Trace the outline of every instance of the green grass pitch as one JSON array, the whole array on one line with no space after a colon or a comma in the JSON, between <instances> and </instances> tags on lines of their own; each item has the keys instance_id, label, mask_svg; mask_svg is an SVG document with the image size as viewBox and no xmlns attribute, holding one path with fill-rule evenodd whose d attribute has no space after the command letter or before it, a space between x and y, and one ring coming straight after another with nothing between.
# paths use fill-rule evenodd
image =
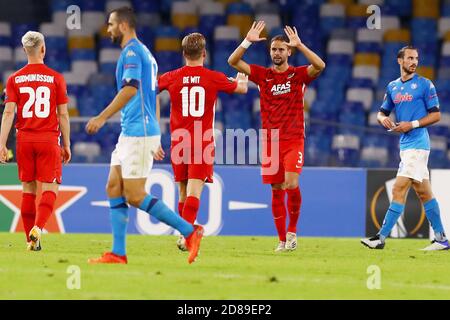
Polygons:
<instances>
[{"instance_id":1,"label":"green grass pitch","mask_svg":"<svg viewBox=\"0 0 450 320\"><path fill-rule=\"evenodd\" d=\"M110 249L112 235L86 234L47 234L42 237L43 252L26 252L23 234L0 233L0 299L214 299L249 299L253 300L270 299L282 300L299 299L450 299L450 252L424 252L417 250L429 244L426 240L389 239L385 249L380 251L370 250L361 246L358 239L340 238L299 238L299 249L295 252L273 253L277 240L273 237L236 237L220 236L203 238L199 259L190 266L187 262L187 254L176 249L176 236L128 236L127 241L129 264L125 265L89 265L86 260ZM370 265L378 265L380 272L380 289L369 290L367 286L368 278L375 276L367 270ZM80 271L80 289L67 289L67 279L74 275L68 272L68 268L73 265L78 266Z\"/></svg>"}]
</instances>

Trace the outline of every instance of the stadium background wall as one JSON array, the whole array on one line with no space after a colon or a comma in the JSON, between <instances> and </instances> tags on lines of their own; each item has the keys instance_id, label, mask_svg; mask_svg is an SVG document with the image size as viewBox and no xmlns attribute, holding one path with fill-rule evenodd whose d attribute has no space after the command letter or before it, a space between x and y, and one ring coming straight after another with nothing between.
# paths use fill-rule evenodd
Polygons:
<instances>
[{"instance_id":1,"label":"stadium background wall","mask_svg":"<svg viewBox=\"0 0 450 320\"><path fill-rule=\"evenodd\" d=\"M383 196L386 202L389 180L396 175L394 170L379 170L332 168L305 168L300 179L303 201L298 233L303 236L338 237L362 237L373 230L370 207L374 192L384 185ZM204 224L207 235L251 235L276 236L271 213L271 194L269 186L261 184L259 167L215 166L215 182L207 186L202 197L198 222ZM47 226L48 232L85 233L110 233L108 205L104 186L108 175L109 165L70 165L63 168L63 182L56 204L55 213ZM0 167L0 232L14 232L23 230L20 218L21 185L17 178L17 166L12 164ZM177 188L173 180L171 167L167 165L156 165L152 171L147 186L151 193L161 198L173 209L177 208L178 195ZM450 181L450 170L432 170L431 174L434 193L440 203L443 221L446 231L450 230L450 199L446 182ZM172 234L173 230L158 222L144 213L132 208L130 214L129 233L142 234ZM405 221L416 219L420 211L418 201L413 202L405 214ZM426 219L418 232L405 236L428 237ZM377 206L378 211L382 210L382 203ZM383 216L382 211L376 214Z\"/></svg>"}]
</instances>

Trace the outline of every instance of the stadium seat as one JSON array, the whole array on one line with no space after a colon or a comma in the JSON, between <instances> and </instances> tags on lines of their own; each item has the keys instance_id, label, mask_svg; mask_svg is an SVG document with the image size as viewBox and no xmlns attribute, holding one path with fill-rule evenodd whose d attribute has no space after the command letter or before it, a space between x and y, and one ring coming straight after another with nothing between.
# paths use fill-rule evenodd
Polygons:
<instances>
[{"instance_id":1,"label":"stadium seat","mask_svg":"<svg viewBox=\"0 0 450 320\"><path fill-rule=\"evenodd\" d=\"M1 24L0 22L0 46L10 46L12 41L11 40L11 27L9 23L2 22Z\"/></svg>"},{"instance_id":2,"label":"stadium seat","mask_svg":"<svg viewBox=\"0 0 450 320\"><path fill-rule=\"evenodd\" d=\"M398 16L391 16L383 15L381 18L381 25L382 29L381 30L383 34L383 35L388 31L392 30L396 30L400 29L400 20Z\"/></svg>"},{"instance_id":3,"label":"stadium seat","mask_svg":"<svg viewBox=\"0 0 450 320\"><path fill-rule=\"evenodd\" d=\"M320 6L320 26L324 34L328 35L332 30L339 28L343 28L345 25L345 7L341 4L337 4L325 3Z\"/></svg>"},{"instance_id":4,"label":"stadium seat","mask_svg":"<svg viewBox=\"0 0 450 320\"><path fill-rule=\"evenodd\" d=\"M131 7L132 5L133 4L129 1L125 0L109 0L106 2L105 11L107 13L108 13L115 9L122 7Z\"/></svg>"},{"instance_id":5,"label":"stadium seat","mask_svg":"<svg viewBox=\"0 0 450 320\"><path fill-rule=\"evenodd\" d=\"M182 31L188 27L193 27L198 26L199 22L197 12L197 8L195 3L187 1L177 1L172 3L171 16L172 25L176 27Z\"/></svg>"},{"instance_id":6,"label":"stadium seat","mask_svg":"<svg viewBox=\"0 0 450 320\"><path fill-rule=\"evenodd\" d=\"M202 31L205 37L209 38L213 35L215 27L225 24L225 8L223 4L215 2L211 2L207 1L207 2L203 4L200 8L200 14L199 27Z\"/></svg>"},{"instance_id":7,"label":"stadium seat","mask_svg":"<svg viewBox=\"0 0 450 320\"><path fill-rule=\"evenodd\" d=\"M387 147L364 146L361 150L360 161L359 165L362 167L371 168L379 168L386 167L389 159L389 153Z\"/></svg>"},{"instance_id":8,"label":"stadium seat","mask_svg":"<svg viewBox=\"0 0 450 320\"><path fill-rule=\"evenodd\" d=\"M448 163L447 156L447 140L445 137L431 136L430 135L431 145L431 150L429 158L429 164L431 168L446 168Z\"/></svg>"},{"instance_id":9,"label":"stadium seat","mask_svg":"<svg viewBox=\"0 0 450 320\"><path fill-rule=\"evenodd\" d=\"M332 160L333 164L340 166L344 166L351 167L357 166L359 161L359 156L360 140L357 135L346 135L338 134L333 136L332 143Z\"/></svg>"},{"instance_id":10,"label":"stadium seat","mask_svg":"<svg viewBox=\"0 0 450 320\"><path fill-rule=\"evenodd\" d=\"M367 26L367 5L359 4L355 4L351 3L353 4L347 6L346 10L346 14L348 18L347 21L347 25L349 28L356 29L363 28Z\"/></svg>"},{"instance_id":11,"label":"stadium seat","mask_svg":"<svg viewBox=\"0 0 450 320\"><path fill-rule=\"evenodd\" d=\"M431 80L434 80L435 78L435 71L433 67L423 66L418 65L416 72L420 75Z\"/></svg>"},{"instance_id":12,"label":"stadium seat","mask_svg":"<svg viewBox=\"0 0 450 320\"><path fill-rule=\"evenodd\" d=\"M85 156L88 162L93 162L94 158L101 155L101 148L99 144L95 142L78 142L73 145L73 151L74 155L79 156Z\"/></svg>"},{"instance_id":13,"label":"stadium seat","mask_svg":"<svg viewBox=\"0 0 450 320\"><path fill-rule=\"evenodd\" d=\"M364 106L364 108L367 112L369 110L372 104L374 97L374 93L372 89L371 88L355 87L351 87L347 89L346 98L347 101L361 102Z\"/></svg>"},{"instance_id":14,"label":"stadium seat","mask_svg":"<svg viewBox=\"0 0 450 320\"><path fill-rule=\"evenodd\" d=\"M440 12L439 5L439 0L413 0L413 17L422 18L432 18L436 19L439 18L439 10Z\"/></svg>"},{"instance_id":15,"label":"stadium seat","mask_svg":"<svg viewBox=\"0 0 450 320\"><path fill-rule=\"evenodd\" d=\"M228 26L233 26L237 27L240 31L240 35L243 39L245 37L253 22L254 21L253 16L253 12L252 8L249 4L243 3L232 3L228 5L226 12L227 12L227 16L226 21Z\"/></svg>"}]
</instances>

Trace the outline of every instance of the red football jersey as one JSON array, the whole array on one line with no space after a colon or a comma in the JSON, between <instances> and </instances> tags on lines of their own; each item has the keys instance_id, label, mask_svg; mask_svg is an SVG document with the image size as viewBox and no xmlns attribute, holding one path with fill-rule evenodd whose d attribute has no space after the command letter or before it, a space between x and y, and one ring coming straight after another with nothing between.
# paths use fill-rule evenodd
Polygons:
<instances>
[{"instance_id":1,"label":"red football jersey","mask_svg":"<svg viewBox=\"0 0 450 320\"><path fill-rule=\"evenodd\" d=\"M7 82L5 103L14 102L17 104L17 118L16 125L18 141L39 142L51 142L56 141L60 134L59 125L57 114L57 106L68 102L66 84L62 75L43 64L29 64L10 76Z\"/></svg>"},{"instance_id":2,"label":"red football jersey","mask_svg":"<svg viewBox=\"0 0 450 320\"><path fill-rule=\"evenodd\" d=\"M229 80L226 75L220 72L213 71L201 66L192 67L184 66L185 67L165 73L159 78L158 83L159 91L168 90L170 95L171 103L170 125L171 133L178 129L186 129L193 139L197 140L203 138L194 135L194 126L197 121L197 127L202 129L201 133L213 129L214 121L214 108L218 92L233 93L237 86L237 82Z\"/></svg>"},{"instance_id":3,"label":"red football jersey","mask_svg":"<svg viewBox=\"0 0 450 320\"><path fill-rule=\"evenodd\" d=\"M279 129L279 140L299 140L304 138L304 95L307 85L316 78L309 77L307 73L307 66L294 67L290 66L286 71L281 73L277 72L272 68L267 68L252 64L249 79L258 85L260 93L261 116L263 129Z\"/></svg>"}]
</instances>

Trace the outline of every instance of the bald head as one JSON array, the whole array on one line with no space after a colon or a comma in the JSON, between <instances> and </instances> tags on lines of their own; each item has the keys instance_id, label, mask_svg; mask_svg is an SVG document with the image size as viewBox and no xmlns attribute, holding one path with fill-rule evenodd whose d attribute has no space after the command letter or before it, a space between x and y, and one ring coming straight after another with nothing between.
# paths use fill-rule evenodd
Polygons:
<instances>
[{"instance_id":1,"label":"bald head","mask_svg":"<svg viewBox=\"0 0 450 320\"><path fill-rule=\"evenodd\" d=\"M27 55L28 56L38 56L45 53L44 46L45 48L45 42L43 34L33 31L28 31L22 38L22 44L24 48Z\"/></svg>"}]
</instances>

